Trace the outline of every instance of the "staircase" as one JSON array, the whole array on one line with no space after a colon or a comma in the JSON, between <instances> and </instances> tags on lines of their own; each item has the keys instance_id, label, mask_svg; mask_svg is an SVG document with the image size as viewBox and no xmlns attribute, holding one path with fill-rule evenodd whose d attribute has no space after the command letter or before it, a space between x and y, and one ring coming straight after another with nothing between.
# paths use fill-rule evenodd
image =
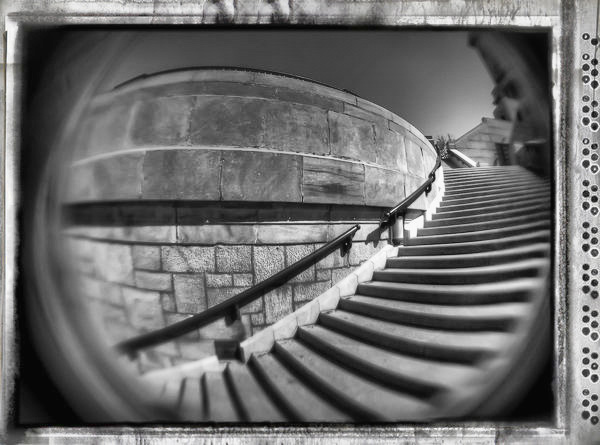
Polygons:
<instances>
[{"instance_id":1,"label":"staircase","mask_svg":"<svg viewBox=\"0 0 600 445\"><path fill-rule=\"evenodd\" d=\"M549 329L550 183L524 169L514 166L445 170L445 195L432 219L401 247L397 257L389 258L384 269L375 271L371 281L359 284L354 295L341 298L335 310L321 312L316 324L299 327L291 339L277 340L269 353L252 355L247 362L230 361L219 371L204 372L200 377L172 379L163 386L161 398L186 421L245 422L277 422L426 421L447 418L497 416L517 402L545 359Z\"/></svg>"}]
</instances>

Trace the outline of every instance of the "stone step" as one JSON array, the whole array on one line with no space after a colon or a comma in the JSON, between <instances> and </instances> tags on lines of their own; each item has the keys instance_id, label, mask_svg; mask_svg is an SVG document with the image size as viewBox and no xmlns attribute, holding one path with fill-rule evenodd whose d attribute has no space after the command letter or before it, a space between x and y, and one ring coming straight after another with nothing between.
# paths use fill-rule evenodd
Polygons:
<instances>
[{"instance_id":1,"label":"stone step","mask_svg":"<svg viewBox=\"0 0 600 445\"><path fill-rule=\"evenodd\" d=\"M492 192L487 193L483 198L483 202L492 201L492 200L497 201L502 199L529 196L549 196L550 189L544 185L536 186L519 190L512 190ZM449 199L445 197L439 206L440 208L451 207L457 205L471 203L475 203L477 204L482 202L482 198L480 195L475 197L460 197Z\"/></svg>"},{"instance_id":2,"label":"stone step","mask_svg":"<svg viewBox=\"0 0 600 445\"><path fill-rule=\"evenodd\" d=\"M527 234L527 233L550 228L550 220L544 220L506 227L461 233L455 233L436 235L421 236L414 238L410 238L405 241L406 245L410 246L417 245L461 243L473 241L478 241L501 238L521 234Z\"/></svg>"},{"instance_id":3,"label":"stone step","mask_svg":"<svg viewBox=\"0 0 600 445\"><path fill-rule=\"evenodd\" d=\"M282 340L275 343L275 353L295 371L304 380L317 391L352 413L354 417L367 421L377 420L382 421L412 421L427 419L432 415L433 407L425 401L417 397L390 388L358 374L326 358L297 340Z\"/></svg>"},{"instance_id":4,"label":"stone step","mask_svg":"<svg viewBox=\"0 0 600 445\"><path fill-rule=\"evenodd\" d=\"M432 220L469 216L477 216L486 213L496 213L507 210L522 209L526 209L534 205L550 205L551 201L548 196L539 196L537 197L525 197L521 199L505 199L501 202L495 201L488 201L477 203L463 205L454 207L438 208L435 214L432 215Z\"/></svg>"},{"instance_id":5,"label":"stone step","mask_svg":"<svg viewBox=\"0 0 600 445\"><path fill-rule=\"evenodd\" d=\"M402 324L449 330L474 331L510 331L519 319L528 316L531 305L527 302L498 303L479 305L453 305L429 304L418 302L411 302L361 295L355 295L341 298L338 308L345 311Z\"/></svg>"},{"instance_id":6,"label":"stone step","mask_svg":"<svg viewBox=\"0 0 600 445\"><path fill-rule=\"evenodd\" d=\"M551 234L550 229L538 230L529 233L494 239L456 243L450 243L434 245L411 245L399 247L398 255L400 256L462 254L493 251L494 250L520 246L526 243L548 242Z\"/></svg>"},{"instance_id":7,"label":"stone step","mask_svg":"<svg viewBox=\"0 0 600 445\"><path fill-rule=\"evenodd\" d=\"M205 420L206 416L203 405L202 386L201 379L197 377L195 378L185 378L182 383L181 394L178 409L179 414L178 418L182 421L191 422L197 422L203 420Z\"/></svg>"},{"instance_id":8,"label":"stone step","mask_svg":"<svg viewBox=\"0 0 600 445\"><path fill-rule=\"evenodd\" d=\"M536 212L532 211L528 214L517 216L513 216L506 218L500 218L493 220L467 223L450 225L444 225L428 226L417 230L417 236L442 235L440 234L460 233L499 228L506 227L544 220L549 221L551 216L549 210Z\"/></svg>"},{"instance_id":9,"label":"stone step","mask_svg":"<svg viewBox=\"0 0 600 445\"><path fill-rule=\"evenodd\" d=\"M298 338L325 356L332 358L344 366L397 389L421 397L428 398L439 392L447 392L453 390L453 384L477 372L475 368L461 364L454 364L423 359L401 354L360 341L326 328L320 325L301 327L298 332Z\"/></svg>"},{"instance_id":10,"label":"stone step","mask_svg":"<svg viewBox=\"0 0 600 445\"><path fill-rule=\"evenodd\" d=\"M353 420L351 416L335 406L298 378L271 353L259 355L252 355L249 361L249 365L255 373L264 383L278 403L281 409L285 411L290 419L301 422L349 422Z\"/></svg>"},{"instance_id":11,"label":"stone step","mask_svg":"<svg viewBox=\"0 0 600 445\"><path fill-rule=\"evenodd\" d=\"M449 254L397 257L387 259L386 267L393 268L417 269L422 268L436 268L434 269L448 268L482 266L507 263L512 261L516 261L529 258L544 258L548 256L550 251L550 247L548 243L537 243L529 245L521 246L513 248L495 250L484 252L457 254Z\"/></svg>"},{"instance_id":12,"label":"stone step","mask_svg":"<svg viewBox=\"0 0 600 445\"><path fill-rule=\"evenodd\" d=\"M249 422L284 422L288 419L269 397L245 364L233 361L227 364L225 375L229 383L234 398L237 402L243 420Z\"/></svg>"},{"instance_id":13,"label":"stone step","mask_svg":"<svg viewBox=\"0 0 600 445\"><path fill-rule=\"evenodd\" d=\"M498 176L499 177L478 178L469 178L458 180L444 180L444 189L449 192L465 191L463 192L473 191L481 187L488 187L492 186L503 187L508 187L517 183L544 184L548 184L548 182L538 178L527 176L510 177Z\"/></svg>"},{"instance_id":14,"label":"stone step","mask_svg":"<svg viewBox=\"0 0 600 445\"><path fill-rule=\"evenodd\" d=\"M394 351L416 357L453 363L472 364L491 357L501 350L508 340L510 334L495 331L459 331L423 328L390 322L340 310L329 313L321 313L319 323L342 334Z\"/></svg>"},{"instance_id":15,"label":"stone step","mask_svg":"<svg viewBox=\"0 0 600 445\"><path fill-rule=\"evenodd\" d=\"M401 283L440 284L475 284L499 281L507 279L539 276L540 272L546 270L549 260L543 258L539 259L527 259L504 264L486 266L455 268L436 269L432 268L426 269L398 269L388 268L383 270L375 271L373 275L373 281L381 281Z\"/></svg>"},{"instance_id":16,"label":"stone step","mask_svg":"<svg viewBox=\"0 0 600 445\"><path fill-rule=\"evenodd\" d=\"M509 280L503 280L490 283L472 284L439 284L403 283L380 281L372 281L358 284L356 293L361 295L392 299L409 302L416 302L432 304L457 305L465 305L487 304L503 302L517 302L529 300L537 288L544 285L545 281L539 278L517 278Z\"/></svg>"},{"instance_id":17,"label":"stone step","mask_svg":"<svg viewBox=\"0 0 600 445\"><path fill-rule=\"evenodd\" d=\"M550 184L541 183L537 181L528 181L526 182L515 182L502 186L489 186L447 191L444 194L444 200L451 200L457 198L487 197L491 194L500 193L507 193L515 191L533 190L542 187L548 188L550 191Z\"/></svg>"},{"instance_id":18,"label":"stone step","mask_svg":"<svg viewBox=\"0 0 600 445\"><path fill-rule=\"evenodd\" d=\"M503 173L483 175L473 175L462 177L452 177L444 176L444 184L449 187L462 186L466 184L489 184L495 181L500 182L504 182L520 180L543 180L529 173L516 172L514 173Z\"/></svg>"},{"instance_id":19,"label":"stone step","mask_svg":"<svg viewBox=\"0 0 600 445\"><path fill-rule=\"evenodd\" d=\"M521 208L510 209L499 212L488 212L472 214L469 216L462 216L451 218L438 218L425 222L425 227L429 228L434 227L449 226L476 223L487 221L492 221L503 218L507 218L518 217L524 215L528 215L533 212L537 212L550 209L551 205L550 201L546 201Z\"/></svg>"},{"instance_id":20,"label":"stone step","mask_svg":"<svg viewBox=\"0 0 600 445\"><path fill-rule=\"evenodd\" d=\"M449 174L454 175L470 175L478 173L500 172L517 171L529 171L524 168L520 166L516 165L510 165L506 166L489 166L466 168L459 168L451 169L447 170Z\"/></svg>"},{"instance_id":21,"label":"stone step","mask_svg":"<svg viewBox=\"0 0 600 445\"><path fill-rule=\"evenodd\" d=\"M204 396L206 410L205 415L205 420L216 422L238 422L242 420L239 415L233 398L228 388L223 372L215 371L208 371L203 374L202 379L202 389Z\"/></svg>"}]
</instances>

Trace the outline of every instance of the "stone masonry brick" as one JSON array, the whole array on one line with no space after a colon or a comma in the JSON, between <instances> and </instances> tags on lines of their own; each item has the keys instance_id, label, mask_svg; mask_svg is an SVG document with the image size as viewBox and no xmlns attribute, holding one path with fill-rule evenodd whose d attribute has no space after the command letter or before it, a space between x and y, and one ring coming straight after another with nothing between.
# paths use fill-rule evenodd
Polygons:
<instances>
[{"instance_id":1,"label":"stone masonry brick","mask_svg":"<svg viewBox=\"0 0 600 445\"><path fill-rule=\"evenodd\" d=\"M272 324L289 314L293 311L292 298L292 291L290 286L284 285L275 290L268 293L264 296L265 300L265 320L267 324Z\"/></svg>"},{"instance_id":2,"label":"stone masonry brick","mask_svg":"<svg viewBox=\"0 0 600 445\"><path fill-rule=\"evenodd\" d=\"M327 282L305 283L295 284L293 287L293 298L294 302L303 302L312 300L321 294L326 291L331 287L331 283L328 280Z\"/></svg>"},{"instance_id":3,"label":"stone masonry brick","mask_svg":"<svg viewBox=\"0 0 600 445\"><path fill-rule=\"evenodd\" d=\"M173 272L213 272L215 269L215 253L213 247L183 246L162 246L162 258L163 270Z\"/></svg>"},{"instance_id":4,"label":"stone masonry brick","mask_svg":"<svg viewBox=\"0 0 600 445\"><path fill-rule=\"evenodd\" d=\"M136 328L142 330L154 330L163 327L164 323L160 301L160 296L159 292L142 290L125 287L122 290L123 297L129 316L131 324Z\"/></svg>"},{"instance_id":5,"label":"stone masonry brick","mask_svg":"<svg viewBox=\"0 0 600 445\"><path fill-rule=\"evenodd\" d=\"M306 245L293 245L285 247L286 267L291 265L312 253L314 250L314 245L310 244ZM290 283L314 281L315 277L315 266L310 266L309 268L295 277L290 280Z\"/></svg>"},{"instance_id":6,"label":"stone masonry brick","mask_svg":"<svg viewBox=\"0 0 600 445\"><path fill-rule=\"evenodd\" d=\"M229 287L233 285L233 279L231 274L218 274L206 273L206 286L212 288L216 288Z\"/></svg>"},{"instance_id":7,"label":"stone masonry brick","mask_svg":"<svg viewBox=\"0 0 600 445\"><path fill-rule=\"evenodd\" d=\"M264 313L254 313L256 314L251 314L251 322L253 326L260 326L264 324L265 322L265 320Z\"/></svg>"},{"instance_id":8,"label":"stone masonry brick","mask_svg":"<svg viewBox=\"0 0 600 445\"><path fill-rule=\"evenodd\" d=\"M160 270L161 261L160 256L160 246L151 246L137 245L139 246L132 246L133 265L135 269Z\"/></svg>"},{"instance_id":9,"label":"stone masonry brick","mask_svg":"<svg viewBox=\"0 0 600 445\"><path fill-rule=\"evenodd\" d=\"M185 313L199 313L207 308L205 295L204 280L203 274L178 274L173 276L174 282L175 298L178 310Z\"/></svg>"},{"instance_id":10,"label":"stone masonry brick","mask_svg":"<svg viewBox=\"0 0 600 445\"><path fill-rule=\"evenodd\" d=\"M143 271L135 271L135 279L136 287L144 289L158 290L165 291L171 291L172 287L171 274L167 273L159 273Z\"/></svg>"},{"instance_id":11,"label":"stone masonry brick","mask_svg":"<svg viewBox=\"0 0 600 445\"><path fill-rule=\"evenodd\" d=\"M251 255L251 246L217 246L216 251L217 271L222 272L248 272L252 270Z\"/></svg>"},{"instance_id":12,"label":"stone masonry brick","mask_svg":"<svg viewBox=\"0 0 600 445\"><path fill-rule=\"evenodd\" d=\"M257 283L271 276L284 268L284 248L281 246L254 246L253 253L255 277Z\"/></svg>"},{"instance_id":13,"label":"stone masonry brick","mask_svg":"<svg viewBox=\"0 0 600 445\"><path fill-rule=\"evenodd\" d=\"M324 269L322 270L317 270L316 273L316 280L319 281L324 281L328 280L330 281L332 277L332 273L331 269Z\"/></svg>"},{"instance_id":14,"label":"stone masonry brick","mask_svg":"<svg viewBox=\"0 0 600 445\"><path fill-rule=\"evenodd\" d=\"M229 299L242 291L242 289L238 288L229 287L227 288L207 288L207 295L208 307L211 307Z\"/></svg>"},{"instance_id":15,"label":"stone masonry brick","mask_svg":"<svg viewBox=\"0 0 600 445\"><path fill-rule=\"evenodd\" d=\"M172 293L161 293L161 305L164 311L169 311L174 312L177 310L175 301L174 296Z\"/></svg>"},{"instance_id":16,"label":"stone masonry brick","mask_svg":"<svg viewBox=\"0 0 600 445\"><path fill-rule=\"evenodd\" d=\"M242 273L235 273L237 274L233 274L233 285L239 287L253 286L253 274L249 273L246 274Z\"/></svg>"}]
</instances>

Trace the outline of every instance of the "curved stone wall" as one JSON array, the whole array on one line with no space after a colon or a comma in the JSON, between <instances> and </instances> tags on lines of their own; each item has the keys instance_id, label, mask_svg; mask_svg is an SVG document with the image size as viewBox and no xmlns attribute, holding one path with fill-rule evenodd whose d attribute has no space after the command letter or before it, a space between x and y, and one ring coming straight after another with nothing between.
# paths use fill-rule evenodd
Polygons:
<instances>
[{"instance_id":1,"label":"curved stone wall","mask_svg":"<svg viewBox=\"0 0 600 445\"><path fill-rule=\"evenodd\" d=\"M332 254L285 285L241 309L241 326L227 327L222 320L178 340L143 352L139 361L142 371L201 358L214 353L213 339L242 338L265 328L324 292L375 253L386 242L387 232L380 232L378 223L381 213L420 186L435 163L435 151L419 131L393 113L349 93L299 78L254 71L229 69L180 71L139 78L97 97L82 116L67 180L66 215L69 256L79 274L76 291L87 299L105 327L111 344L175 322L222 302L307 255L359 222L361 226L349 255ZM442 182L440 177L427 197L423 196L411 207L422 211L435 199Z\"/></svg>"},{"instance_id":2,"label":"curved stone wall","mask_svg":"<svg viewBox=\"0 0 600 445\"><path fill-rule=\"evenodd\" d=\"M75 159L69 198L71 202L114 200L180 200L324 203L375 206L392 206L420 185L435 162L435 151L419 131L395 114L352 94L302 79L261 72L243 70L188 70L155 75L134 80L109 93L97 97L82 120L80 141L73 154ZM419 201L413 207L424 209L427 203Z\"/></svg>"}]
</instances>

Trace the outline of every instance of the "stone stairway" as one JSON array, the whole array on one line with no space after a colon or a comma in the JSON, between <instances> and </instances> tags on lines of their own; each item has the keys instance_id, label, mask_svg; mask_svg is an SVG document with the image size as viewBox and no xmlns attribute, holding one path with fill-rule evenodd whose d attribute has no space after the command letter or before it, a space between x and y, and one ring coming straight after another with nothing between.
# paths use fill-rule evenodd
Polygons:
<instances>
[{"instance_id":1,"label":"stone stairway","mask_svg":"<svg viewBox=\"0 0 600 445\"><path fill-rule=\"evenodd\" d=\"M399 249L397 257L388 258L385 268L374 272L371 281L358 284L354 295L342 297L334 310L321 312L315 324L298 327L292 338L276 340L269 352L251 355L246 362L230 361L217 371L205 371L199 376L171 379L162 387L161 398L186 421L243 422L286 422L415 421L500 415L514 403L537 373L547 351L544 346L549 335L550 197L550 184L522 168L514 166L445 170L445 195L432 219Z\"/></svg>"}]
</instances>

